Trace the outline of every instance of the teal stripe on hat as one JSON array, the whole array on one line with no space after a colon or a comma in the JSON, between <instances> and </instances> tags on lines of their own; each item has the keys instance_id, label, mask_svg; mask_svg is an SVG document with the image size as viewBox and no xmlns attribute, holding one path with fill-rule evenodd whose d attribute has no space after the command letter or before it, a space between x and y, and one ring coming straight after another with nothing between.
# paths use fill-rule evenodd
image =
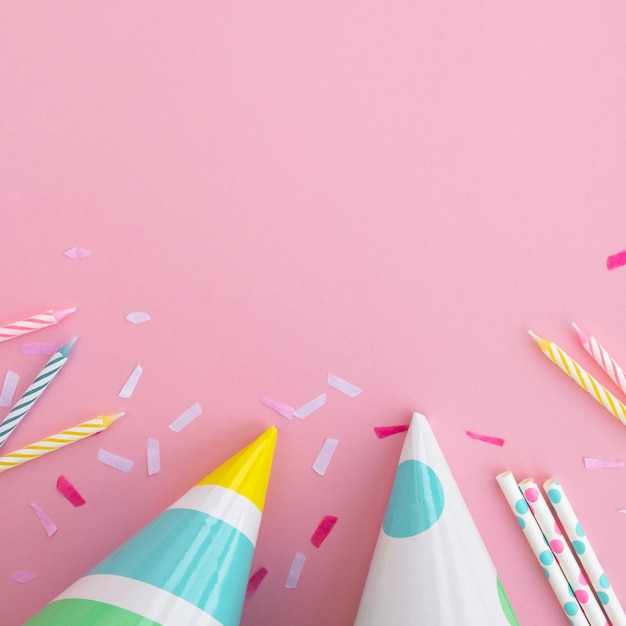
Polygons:
<instances>
[{"instance_id":1,"label":"teal stripe on hat","mask_svg":"<svg viewBox=\"0 0 626 626\"><path fill-rule=\"evenodd\" d=\"M245 535L230 525L205 513L189 509L168 509L160 515L93 569L88 574L111 574L136 579L160 588L188 601L215 618L225 626L238 626L240 620L254 547Z\"/></svg>"}]
</instances>

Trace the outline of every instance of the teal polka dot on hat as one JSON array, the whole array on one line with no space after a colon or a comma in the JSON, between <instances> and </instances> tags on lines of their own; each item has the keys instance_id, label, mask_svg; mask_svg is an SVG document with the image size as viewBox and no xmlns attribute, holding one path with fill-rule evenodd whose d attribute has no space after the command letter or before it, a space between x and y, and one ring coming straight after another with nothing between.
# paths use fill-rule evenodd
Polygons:
<instances>
[{"instance_id":1,"label":"teal polka dot on hat","mask_svg":"<svg viewBox=\"0 0 626 626\"><path fill-rule=\"evenodd\" d=\"M539 554L539 558L542 564L545 565L550 565L554 560L554 556L551 550L544 550Z\"/></svg>"},{"instance_id":2,"label":"teal polka dot on hat","mask_svg":"<svg viewBox=\"0 0 626 626\"><path fill-rule=\"evenodd\" d=\"M584 542L577 540L572 541L572 543L574 549L577 554L583 554L585 551L586 547Z\"/></svg>"},{"instance_id":3,"label":"teal polka dot on hat","mask_svg":"<svg viewBox=\"0 0 626 626\"><path fill-rule=\"evenodd\" d=\"M569 601L564 604L563 608L567 615L572 616L577 614L579 610L579 606L577 602L573 601Z\"/></svg>"},{"instance_id":4,"label":"teal polka dot on hat","mask_svg":"<svg viewBox=\"0 0 626 626\"><path fill-rule=\"evenodd\" d=\"M576 525L575 530L576 534L580 537L584 537L585 535L585 533L579 521Z\"/></svg>"},{"instance_id":5,"label":"teal polka dot on hat","mask_svg":"<svg viewBox=\"0 0 626 626\"><path fill-rule=\"evenodd\" d=\"M547 491L547 494L551 502L558 503L561 501L562 497L561 493L559 490L555 489L551 489Z\"/></svg>"},{"instance_id":6,"label":"teal polka dot on hat","mask_svg":"<svg viewBox=\"0 0 626 626\"><path fill-rule=\"evenodd\" d=\"M528 505L525 499L521 498L515 504L515 508L518 513L523 514L521 515L526 514L529 510Z\"/></svg>"},{"instance_id":7,"label":"teal polka dot on hat","mask_svg":"<svg viewBox=\"0 0 626 626\"><path fill-rule=\"evenodd\" d=\"M605 589L610 587L610 584L607 577L605 573L604 574L603 572L599 578L599 583L601 587L605 588Z\"/></svg>"}]
</instances>

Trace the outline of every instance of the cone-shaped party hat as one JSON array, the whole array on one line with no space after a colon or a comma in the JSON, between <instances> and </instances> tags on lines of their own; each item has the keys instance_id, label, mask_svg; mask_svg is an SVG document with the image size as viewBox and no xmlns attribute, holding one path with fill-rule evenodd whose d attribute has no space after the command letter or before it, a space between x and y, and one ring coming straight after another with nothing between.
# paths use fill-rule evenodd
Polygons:
<instances>
[{"instance_id":1,"label":"cone-shaped party hat","mask_svg":"<svg viewBox=\"0 0 626 626\"><path fill-rule=\"evenodd\" d=\"M492 562L425 416L414 413L401 453L390 498L372 559L354 626L448 626L455 624L466 626L519 626Z\"/></svg>"},{"instance_id":2,"label":"cone-shaped party hat","mask_svg":"<svg viewBox=\"0 0 626 626\"><path fill-rule=\"evenodd\" d=\"M253 442L211 473L108 557L58 596L24 625L33 626L237 626L240 620L250 568L262 514L275 446L277 431L272 426Z\"/></svg>"}]
</instances>

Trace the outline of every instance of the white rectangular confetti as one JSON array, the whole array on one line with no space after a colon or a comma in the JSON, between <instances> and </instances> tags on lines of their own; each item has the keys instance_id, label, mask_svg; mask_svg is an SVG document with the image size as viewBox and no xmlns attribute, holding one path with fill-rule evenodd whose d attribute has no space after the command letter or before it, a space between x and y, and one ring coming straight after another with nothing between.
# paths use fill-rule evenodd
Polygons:
<instances>
[{"instance_id":1,"label":"white rectangular confetti","mask_svg":"<svg viewBox=\"0 0 626 626\"><path fill-rule=\"evenodd\" d=\"M125 383L118 395L118 397L123 398L130 398L132 395L141 375L143 371L141 366L137 365Z\"/></svg>"},{"instance_id":2,"label":"white rectangular confetti","mask_svg":"<svg viewBox=\"0 0 626 626\"><path fill-rule=\"evenodd\" d=\"M324 476L337 446L339 442L339 439L327 438L313 466L314 471L320 475Z\"/></svg>"},{"instance_id":3,"label":"white rectangular confetti","mask_svg":"<svg viewBox=\"0 0 626 626\"><path fill-rule=\"evenodd\" d=\"M327 377L327 381L329 385L342 392L352 398L356 397L362 392L361 388L360 388L353 384L330 373L328 373Z\"/></svg>"},{"instance_id":4,"label":"white rectangular confetti","mask_svg":"<svg viewBox=\"0 0 626 626\"><path fill-rule=\"evenodd\" d=\"M325 404L326 404L327 398L326 393L322 393L322 394L298 408L293 414L297 418L303 419L309 416L313 412Z\"/></svg>"},{"instance_id":5,"label":"white rectangular confetti","mask_svg":"<svg viewBox=\"0 0 626 626\"><path fill-rule=\"evenodd\" d=\"M151 476L159 472L160 470L160 448L159 441L155 439L147 438L147 460L148 474Z\"/></svg>"},{"instance_id":6,"label":"white rectangular confetti","mask_svg":"<svg viewBox=\"0 0 626 626\"><path fill-rule=\"evenodd\" d=\"M12 405L14 395L20 379L19 375L15 372L8 370L5 375L2 390L0 393L0 406L4 407L8 407Z\"/></svg>"},{"instance_id":7,"label":"white rectangular confetti","mask_svg":"<svg viewBox=\"0 0 626 626\"><path fill-rule=\"evenodd\" d=\"M297 551L293 559L288 575L285 585L285 588L290 589L295 589L297 585L306 560L305 555Z\"/></svg>"},{"instance_id":8,"label":"white rectangular confetti","mask_svg":"<svg viewBox=\"0 0 626 626\"><path fill-rule=\"evenodd\" d=\"M175 432L179 432L202 413L201 403L197 402L187 409L172 422L169 426L170 429Z\"/></svg>"},{"instance_id":9,"label":"white rectangular confetti","mask_svg":"<svg viewBox=\"0 0 626 626\"><path fill-rule=\"evenodd\" d=\"M102 463L126 473L130 471L134 465L133 461L107 451L103 449L99 449L98 454L98 461L102 462Z\"/></svg>"}]
</instances>

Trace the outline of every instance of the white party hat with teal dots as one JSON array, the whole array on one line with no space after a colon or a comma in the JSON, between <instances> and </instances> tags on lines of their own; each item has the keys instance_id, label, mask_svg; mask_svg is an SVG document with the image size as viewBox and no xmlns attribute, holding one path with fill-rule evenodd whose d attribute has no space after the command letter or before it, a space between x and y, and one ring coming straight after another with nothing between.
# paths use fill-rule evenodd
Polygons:
<instances>
[{"instance_id":1,"label":"white party hat with teal dots","mask_svg":"<svg viewBox=\"0 0 626 626\"><path fill-rule=\"evenodd\" d=\"M372 559L354 626L379 626L386 623L395 626L519 626L490 557L425 416L414 413L402 450L390 498Z\"/></svg>"}]
</instances>

